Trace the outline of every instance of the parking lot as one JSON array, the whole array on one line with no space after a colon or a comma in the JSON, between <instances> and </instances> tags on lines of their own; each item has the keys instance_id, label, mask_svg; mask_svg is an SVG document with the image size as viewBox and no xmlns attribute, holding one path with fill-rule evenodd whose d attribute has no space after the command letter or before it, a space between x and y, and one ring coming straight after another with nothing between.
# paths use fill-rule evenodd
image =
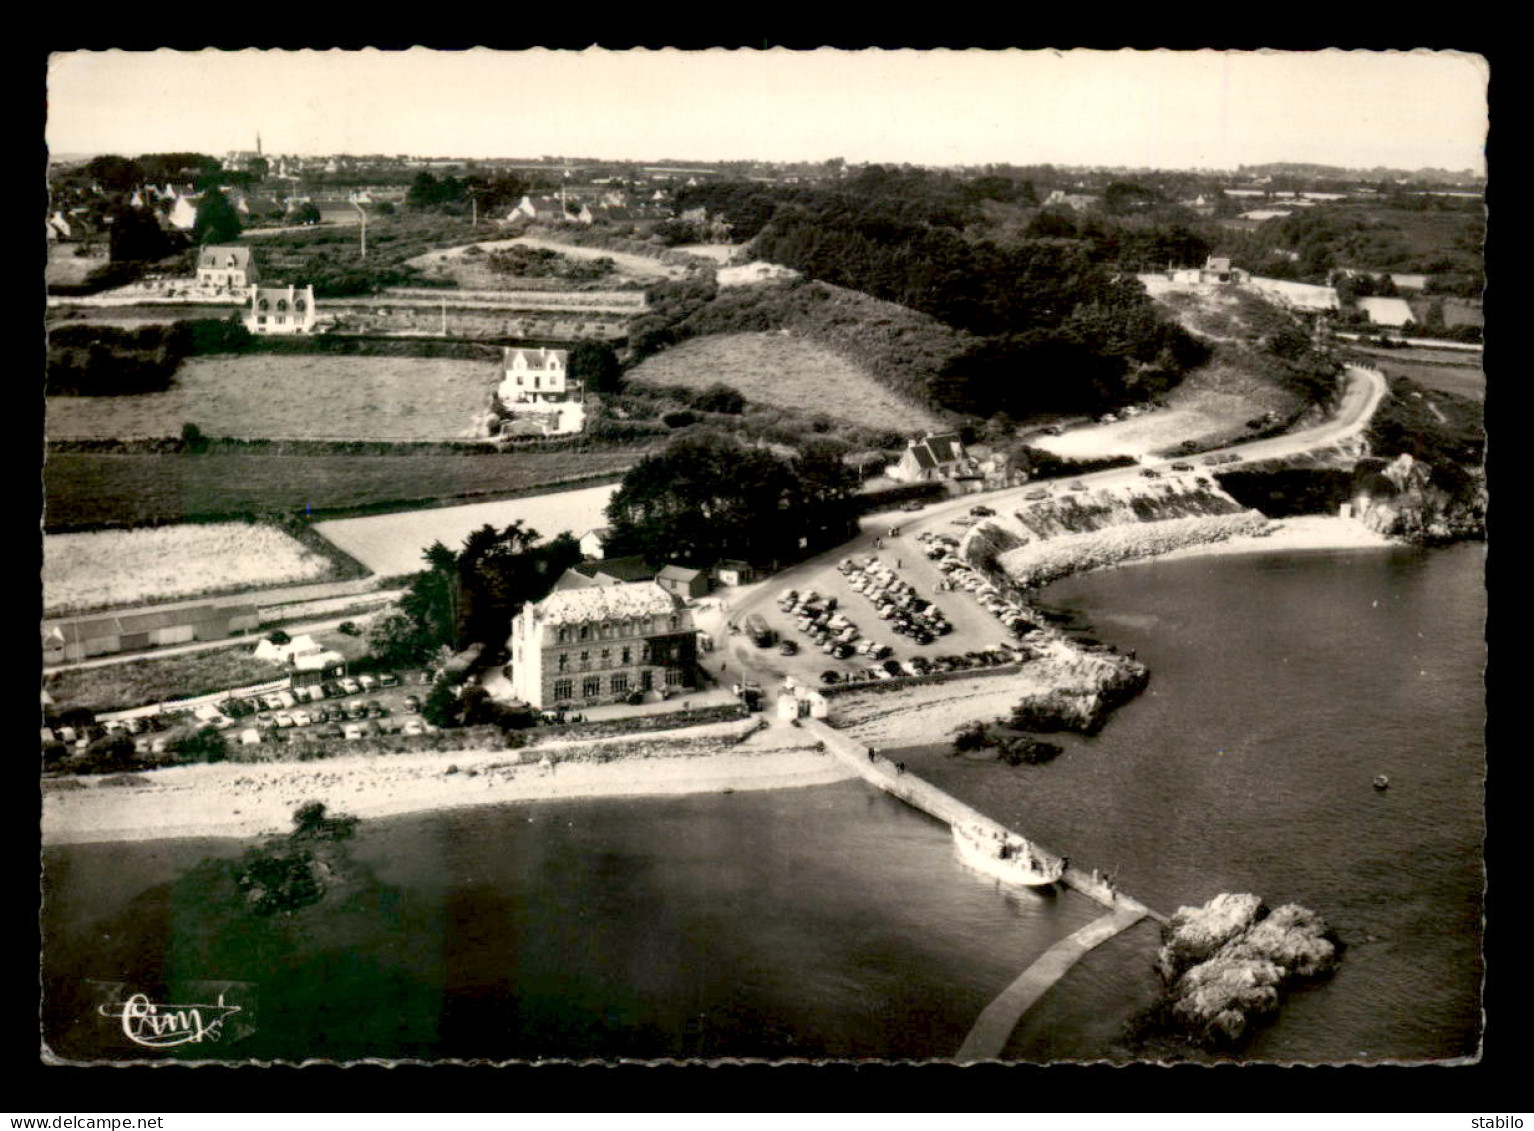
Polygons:
<instances>
[{"instance_id":1,"label":"parking lot","mask_svg":"<svg viewBox=\"0 0 1534 1131\"><path fill-rule=\"evenodd\" d=\"M788 677L807 685L882 681L934 672L994 666L1026 657L1030 653L1024 639L1034 629L1020 606L1013 605L983 578L961 562L955 553L963 528L957 525L911 533L894 523L877 536L874 552L849 555L773 590L753 609L774 637L765 647L752 638L744 615L736 623L724 661L767 679Z\"/></svg>"}]
</instances>

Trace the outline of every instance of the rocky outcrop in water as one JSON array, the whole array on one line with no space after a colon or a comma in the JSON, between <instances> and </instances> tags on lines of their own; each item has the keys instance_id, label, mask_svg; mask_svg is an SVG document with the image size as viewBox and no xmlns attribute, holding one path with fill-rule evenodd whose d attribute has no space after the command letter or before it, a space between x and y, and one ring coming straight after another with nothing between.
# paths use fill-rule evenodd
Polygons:
<instances>
[{"instance_id":1,"label":"rocky outcrop in water","mask_svg":"<svg viewBox=\"0 0 1534 1131\"><path fill-rule=\"evenodd\" d=\"M1288 987L1331 974L1340 959L1340 944L1326 923L1313 911L1291 903L1269 911L1257 895L1223 893L1200 907L1181 907L1166 927L1157 965L1163 986L1163 998L1152 1010L1152 1027L1210 1048L1228 1048L1239 1044L1257 1024L1269 1019L1278 1011L1282 992Z\"/></svg>"},{"instance_id":2,"label":"rocky outcrop in water","mask_svg":"<svg viewBox=\"0 0 1534 1131\"><path fill-rule=\"evenodd\" d=\"M1042 658L1050 673L1048 688L1026 694L1013 708L1009 725L1018 730L1037 732L1075 731L1090 734L1100 729L1113 709L1137 695L1149 683L1148 667L1134 659L1100 647L1086 648L1074 643L1058 639L1041 646Z\"/></svg>"},{"instance_id":3,"label":"rocky outcrop in water","mask_svg":"<svg viewBox=\"0 0 1534 1131\"><path fill-rule=\"evenodd\" d=\"M1391 461L1363 460L1358 465L1352 502L1353 513L1362 523L1385 535L1419 543L1429 544L1480 536L1484 531L1486 497L1483 484L1466 482L1453 489L1438 482L1444 474L1435 475L1432 466L1403 453Z\"/></svg>"}]
</instances>

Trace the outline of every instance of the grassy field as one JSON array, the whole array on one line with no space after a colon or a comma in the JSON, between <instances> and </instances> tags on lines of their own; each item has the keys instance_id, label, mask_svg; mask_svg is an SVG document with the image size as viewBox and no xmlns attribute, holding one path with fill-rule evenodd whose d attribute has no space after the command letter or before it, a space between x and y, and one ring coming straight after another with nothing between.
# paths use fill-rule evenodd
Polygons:
<instances>
[{"instance_id":1,"label":"grassy field","mask_svg":"<svg viewBox=\"0 0 1534 1131\"><path fill-rule=\"evenodd\" d=\"M45 613L52 614L183 597L233 589L322 580L335 574L334 564L274 527L242 523L223 523L52 535L44 537L43 593Z\"/></svg>"},{"instance_id":2,"label":"grassy field","mask_svg":"<svg viewBox=\"0 0 1534 1131\"><path fill-rule=\"evenodd\" d=\"M194 422L206 436L246 438L396 440L446 440L470 436L500 376L493 362L411 358L256 354L192 358L183 363L169 391L141 396L50 398L47 405L47 433L50 439L80 439L179 436L184 422Z\"/></svg>"},{"instance_id":3,"label":"grassy field","mask_svg":"<svg viewBox=\"0 0 1534 1131\"><path fill-rule=\"evenodd\" d=\"M871 428L905 432L942 428L942 421L922 407L903 400L835 352L801 338L771 331L714 335L694 339L651 357L629 372L632 378L660 384L704 388L720 381L736 389L750 401L792 409L810 410Z\"/></svg>"},{"instance_id":4,"label":"grassy field","mask_svg":"<svg viewBox=\"0 0 1534 1131\"><path fill-rule=\"evenodd\" d=\"M487 524L501 528L520 521L547 540L567 531L578 538L589 530L606 524L604 509L617 487L613 484L507 500L338 520L316 524L315 530L380 577L397 577L424 569L423 552L436 541L458 549L471 532Z\"/></svg>"},{"instance_id":5,"label":"grassy field","mask_svg":"<svg viewBox=\"0 0 1534 1131\"><path fill-rule=\"evenodd\" d=\"M1480 401L1485 398L1486 378L1479 354L1411 349L1403 350L1380 350L1360 348L1356 351L1365 356L1366 361L1390 375L1405 376L1432 390L1456 394Z\"/></svg>"},{"instance_id":6,"label":"grassy field","mask_svg":"<svg viewBox=\"0 0 1534 1131\"><path fill-rule=\"evenodd\" d=\"M186 698L274 680L282 674L275 664L253 658L253 644L148 658L84 668L58 670L45 675L44 688L53 698L59 711L81 706L98 713L130 708L177 698Z\"/></svg>"},{"instance_id":7,"label":"grassy field","mask_svg":"<svg viewBox=\"0 0 1534 1131\"><path fill-rule=\"evenodd\" d=\"M440 453L301 455L213 450L201 455L88 453L51 453L43 476L48 530L177 522L192 517L214 517L275 511L335 515L428 504L437 499L465 501L499 498L581 477L619 474L639 460L643 450L579 452Z\"/></svg>"},{"instance_id":8,"label":"grassy field","mask_svg":"<svg viewBox=\"0 0 1534 1131\"><path fill-rule=\"evenodd\" d=\"M45 271L45 283L52 284L77 285L82 283L91 271L108 263L105 241L98 241L98 253L82 257L76 254L82 245L75 242L48 244L48 256Z\"/></svg>"}]
</instances>

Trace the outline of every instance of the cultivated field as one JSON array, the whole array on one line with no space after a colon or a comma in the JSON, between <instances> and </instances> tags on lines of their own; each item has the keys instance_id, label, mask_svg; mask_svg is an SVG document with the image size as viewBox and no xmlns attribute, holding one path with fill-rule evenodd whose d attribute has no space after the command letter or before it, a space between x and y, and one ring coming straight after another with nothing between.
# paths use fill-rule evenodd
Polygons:
<instances>
[{"instance_id":1,"label":"cultivated field","mask_svg":"<svg viewBox=\"0 0 1534 1131\"><path fill-rule=\"evenodd\" d=\"M735 388L750 401L786 408L810 411L871 428L907 432L942 428L942 421L923 408L902 399L853 364L828 349L783 331L712 335L687 341L650 358L629 372L632 378L699 389L721 382Z\"/></svg>"},{"instance_id":2,"label":"cultivated field","mask_svg":"<svg viewBox=\"0 0 1534 1131\"><path fill-rule=\"evenodd\" d=\"M710 259L721 265L728 263L730 259L744 245L732 244L688 244L677 246L674 250L703 258Z\"/></svg>"},{"instance_id":3,"label":"cultivated field","mask_svg":"<svg viewBox=\"0 0 1534 1131\"><path fill-rule=\"evenodd\" d=\"M499 378L496 365L490 361L292 354L258 354L191 358L182 364L169 391L139 396L48 398L46 427L49 439L93 439L180 436L184 422L195 423L206 436L258 439L447 440L470 436Z\"/></svg>"},{"instance_id":4,"label":"cultivated field","mask_svg":"<svg viewBox=\"0 0 1534 1131\"><path fill-rule=\"evenodd\" d=\"M200 595L222 591L321 580L334 574L334 564L276 528L247 523L226 523L44 536L43 580L44 613L51 614Z\"/></svg>"},{"instance_id":5,"label":"cultivated field","mask_svg":"<svg viewBox=\"0 0 1534 1131\"><path fill-rule=\"evenodd\" d=\"M44 474L47 529L159 524L184 520L275 511L319 514L416 506L438 499L488 499L579 478L622 473L642 456L640 450L585 452L519 452L471 454L407 452L399 454L282 455L263 451L227 451L216 449L200 455L51 452Z\"/></svg>"},{"instance_id":6,"label":"cultivated field","mask_svg":"<svg viewBox=\"0 0 1534 1131\"><path fill-rule=\"evenodd\" d=\"M592 529L606 524L604 510L617 485L609 485L501 501L316 523L316 530L379 576L392 577L424 570L423 554L435 541L457 550L471 532L487 524L501 528L519 520L547 539L568 531L577 537Z\"/></svg>"},{"instance_id":7,"label":"cultivated field","mask_svg":"<svg viewBox=\"0 0 1534 1131\"><path fill-rule=\"evenodd\" d=\"M282 673L273 663L253 658L253 645L242 645L80 668L68 668L46 674L44 687L60 710L83 707L98 713L132 708L172 699L187 698L272 680Z\"/></svg>"}]
</instances>

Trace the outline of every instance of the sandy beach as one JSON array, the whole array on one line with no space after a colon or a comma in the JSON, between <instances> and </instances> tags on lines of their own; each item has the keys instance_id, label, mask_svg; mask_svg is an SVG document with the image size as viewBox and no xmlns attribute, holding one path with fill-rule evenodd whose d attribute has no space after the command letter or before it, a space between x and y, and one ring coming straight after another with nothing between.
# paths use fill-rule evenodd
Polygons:
<instances>
[{"instance_id":1,"label":"sandy beach","mask_svg":"<svg viewBox=\"0 0 1534 1131\"><path fill-rule=\"evenodd\" d=\"M1265 534L1234 537L1221 542L1189 547L1141 561L1164 561L1196 556L1387 547L1399 544L1354 519L1327 515L1306 515L1274 520ZM1142 564L1128 561L1125 565Z\"/></svg>"},{"instance_id":2,"label":"sandy beach","mask_svg":"<svg viewBox=\"0 0 1534 1131\"><path fill-rule=\"evenodd\" d=\"M551 742L520 750L447 752L419 755L353 756L306 762L225 763L176 767L133 776L139 785L103 785L97 777L66 778L78 788L45 783L42 824L43 845L197 837L248 837L290 831L293 810L310 799L324 802L331 810L365 819L461 807L572 798L675 795L728 790L780 789L833 783L854 776L831 755L815 750L799 729L777 724L736 743L744 724L727 723L635 739L611 739L585 743ZM588 760L605 745L611 749L612 761ZM555 762L551 770L539 765L545 753Z\"/></svg>"}]
</instances>

